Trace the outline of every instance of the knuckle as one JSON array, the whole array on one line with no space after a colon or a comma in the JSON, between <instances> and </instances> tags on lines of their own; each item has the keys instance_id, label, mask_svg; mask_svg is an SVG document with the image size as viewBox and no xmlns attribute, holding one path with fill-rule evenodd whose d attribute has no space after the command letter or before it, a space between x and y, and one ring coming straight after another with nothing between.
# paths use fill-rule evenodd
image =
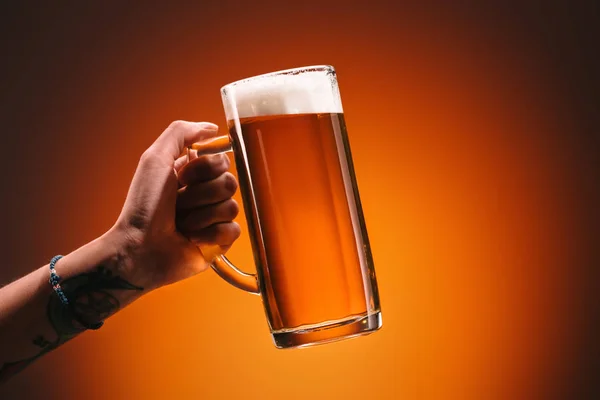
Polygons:
<instances>
[{"instance_id":1,"label":"knuckle","mask_svg":"<svg viewBox=\"0 0 600 400\"><path fill-rule=\"evenodd\" d=\"M183 130L188 128L189 123L185 121L181 120L175 120L170 123L168 129L171 130Z\"/></svg>"},{"instance_id":2,"label":"knuckle","mask_svg":"<svg viewBox=\"0 0 600 400\"><path fill-rule=\"evenodd\" d=\"M232 173L226 171L223 175L223 185L224 191L228 196L232 196L236 191L238 187L238 183L235 177Z\"/></svg>"},{"instance_id":3,"label":"knuckle","mask_svg":"<svg viewBox=\"0 0 600 400\"><path fill-rule=\"evenodd\" d=\"M229 167L228 161L228 157L222 154L217 154L215 155L208 155L205 157L207 166L212 174L219 175L226 171Z\"/></svg>"},{"instance_id":4,"label":"knuckle","mask_svg":"<svg viewBox=\"0 0 600 400\"><path fill-rule=\"evenodd\" d=\"M235 222L234 222L230 224L232 232L232 235L233 241L237 240L241 235L241 228L239 224Z\"/></svg>"},{"instance_id":5,"label":"knuckle","mask_svg":"<svg viewBox=\"0 0 600 400\"><path fill-rule=\"evenodd\" d=\"M217 225L216 234L215 239L218 244L223 245L228 245L232 243L241 235L241 231L239 225L235 223L226 223Z\"/></svg>"},{"instance_id":6,"label":"knuckle","mask_svg":"<svg viewBox=\"0 0 600 400\"><path fill-rule=\"evenodd\" d=\"M238 215L239 211L239 207L236 201L232 199L230 199L225 202L225 217L229 219L233 219L234 218Z\"/></svg>"}]
</instances>

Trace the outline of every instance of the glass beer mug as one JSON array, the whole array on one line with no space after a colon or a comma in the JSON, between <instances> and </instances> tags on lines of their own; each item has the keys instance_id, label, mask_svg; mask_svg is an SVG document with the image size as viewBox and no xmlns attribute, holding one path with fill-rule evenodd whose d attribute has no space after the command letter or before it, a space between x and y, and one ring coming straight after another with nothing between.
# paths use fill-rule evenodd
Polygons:
<instances>
[{"instance_id":1,"label":"glass beer mug","mask_svg":"<svg viewBox=\"0 0 600 400\"><path fill-rule=\"evenodd\" d=\"M228 84L221 91L230 136L215 139L212 144L223 151L233 151L257 271L256 275L242 272L220 253L218 246L202 247L203 255L220 276L238 288L261 295L269 326L276 348L287 348L308 346L370 333L380 328L382 323L379 298L375 272L356 182L335 70L330 66L314 66L268 73Z\"/></svg>"}]
</instances>

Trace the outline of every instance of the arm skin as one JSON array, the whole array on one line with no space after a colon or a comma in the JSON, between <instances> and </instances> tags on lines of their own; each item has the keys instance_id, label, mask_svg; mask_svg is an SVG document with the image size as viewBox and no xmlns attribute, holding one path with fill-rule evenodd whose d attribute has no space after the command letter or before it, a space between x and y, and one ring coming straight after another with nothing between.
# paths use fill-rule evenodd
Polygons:
<instances>
[{"instance_id":1,"label":"arm skin","mask_svg":"<svg viewBox=\"0 0 600 400\"><path fill-rule=\"evenodd\" d=\"M207 269L208 265L197 247L203 244L218 244L225 252L240 234L239 226L233 220L238 212L237 204L231 199L237 187L236 179L228 172L229 160L225 155L198 155L194 152L189 159L180 156L185 147L217 135L217 128L214 124L177 121L170 125L141 157L121 214L113 227L95 240L68 254L56 263L56 271L61 278L60 284L71 306L63 305L49 283L49 264L40 268L0 289L0 383L5 381L34 361L87 329L83 325L102 322L119 310L150 291L192 276Z\"/></svg>"},{"instance_id":2,"label":"arm skin","mask_svg":"<svg viewBox=\"0 0 600 400\"><path fill-rule=\"evenodd\" d=\"M49 264L0 289L0 356L0 382L4 381L41 356L54 349L85 330L74 318L70 309L62 304L49 283ZM61 259L56 266L62 278L61 285L69 301L75 305L79 318L88 323L94 323L102 321L139 297L144 293L144 288L130 283L130 278L125 274L121 274L121 265L126 262L126 253L120 244L124 241L115 229Z\"/></svg>"}]
</instances>

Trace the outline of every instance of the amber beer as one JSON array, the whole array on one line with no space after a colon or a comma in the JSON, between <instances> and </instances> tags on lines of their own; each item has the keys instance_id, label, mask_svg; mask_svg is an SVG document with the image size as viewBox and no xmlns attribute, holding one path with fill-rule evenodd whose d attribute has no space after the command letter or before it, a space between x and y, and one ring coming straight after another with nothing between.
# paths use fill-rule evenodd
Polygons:
<instances>
[{"instance_id":1,"label":"amber beer","mask_svg":"<svg viewBox=\"0 0 600 400\"><path fill-rule=\"evenodd\" d=\"M257 266L258 286L276 347L295 347L325 342L372 332L381 326L380 306L375 273L357 187L347 133L334 71L332 67L324 66L284 71L261 76L224 87L223 96L249 230ZM224 265L216 263L215 269L224 269Z\"/></svg>"}]
</instances>

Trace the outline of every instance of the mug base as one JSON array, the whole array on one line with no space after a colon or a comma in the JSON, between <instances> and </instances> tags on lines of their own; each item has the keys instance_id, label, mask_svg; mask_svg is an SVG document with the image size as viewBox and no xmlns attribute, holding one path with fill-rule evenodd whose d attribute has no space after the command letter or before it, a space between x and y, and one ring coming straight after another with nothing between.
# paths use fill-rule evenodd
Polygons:
<instances>
[{"instance_id":1,"label":"mug base","mask_svg":"<svg viewBox=\"0 0 600 400\"><path fill-rule=\"evenodd\" d=\"M319 324L291 329L272 332L272 336L275 346L280 349L300 348L323 344L338 341L369 334L376 331L381 328L382 324L381 311L356 315L340 320L323 322Z\"/></svg>"}]
</instances>

